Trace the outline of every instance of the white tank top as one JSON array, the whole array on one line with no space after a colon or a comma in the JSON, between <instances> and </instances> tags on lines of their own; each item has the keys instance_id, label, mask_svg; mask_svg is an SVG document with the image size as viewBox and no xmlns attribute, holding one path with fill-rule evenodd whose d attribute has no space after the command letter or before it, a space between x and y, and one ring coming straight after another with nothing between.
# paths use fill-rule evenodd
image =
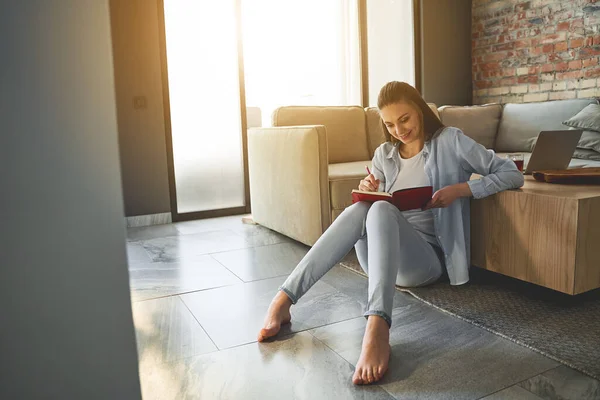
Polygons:
<instances>
[{"instance_id":1,"label":"white tank top","mask_svg":"<svg viewBox=\"0 0 600 400\"><path fill-rule=\"evenodd\" d=\"M431 184L425 170L425 160L422 149L418 154L408 159L404 159L400 157L401 167L397 177L389 192L392 193L398 190L415 187L430 186ZM419 209L415 209L402 212L407 221L429 242L437 244L437 240L435 234L433 219L433 214L431 210L427 210L423 211Z\"/></svg>"}]
</instances>

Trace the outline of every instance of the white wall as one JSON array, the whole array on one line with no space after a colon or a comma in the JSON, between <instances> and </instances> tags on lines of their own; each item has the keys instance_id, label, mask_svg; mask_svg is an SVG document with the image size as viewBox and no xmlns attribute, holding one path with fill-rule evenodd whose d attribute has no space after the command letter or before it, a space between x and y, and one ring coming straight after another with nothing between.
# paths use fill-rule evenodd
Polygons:
<instances>
[{"instance_id":1,"label":"white wall","mask_svg":"<svg viewBox=\"0 0 600 400\"><path fill-rule=\"evenodd\" d=\"M0 261L0 399L140 399L136 349L129 293L125 246L124 213L119 164L108 0L25 0L3 2L0 14L0 191Z\"/></svg>"},{"instance_id":2,"label":"white wall","mask_svg":"<svg viewBox=\"0 0 600 400\"><path fill-rule=\"evenodd\" d=\"M415 82L414 29L412 0L367 0L367 17L369 100L369 106L376 106L379 92L384 84L393 80L406 82L414 86Z\"/></svg>"}]
</instances>

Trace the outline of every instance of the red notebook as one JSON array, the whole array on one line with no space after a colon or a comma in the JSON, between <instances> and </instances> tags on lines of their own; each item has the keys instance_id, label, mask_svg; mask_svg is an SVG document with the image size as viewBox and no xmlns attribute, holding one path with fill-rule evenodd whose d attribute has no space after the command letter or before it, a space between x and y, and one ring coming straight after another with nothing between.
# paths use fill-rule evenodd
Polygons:
<instances>
[{"instance_id":1,"label":"red notebook","mask_svg":"<svg viewBox=\"0 0 600 400\"><path fill-rule=\"evenodd\" d=\"M423 187L409 188L396 191L391 194L386 192L372 192L357 190L352 190L352 202L355 203L360 201L373 202L381 200L390 202L403 211L415 209L420 209L426 205L428 201L432 198L433 192L432 186L425 186Z\"/></svg>"}]
</instances>

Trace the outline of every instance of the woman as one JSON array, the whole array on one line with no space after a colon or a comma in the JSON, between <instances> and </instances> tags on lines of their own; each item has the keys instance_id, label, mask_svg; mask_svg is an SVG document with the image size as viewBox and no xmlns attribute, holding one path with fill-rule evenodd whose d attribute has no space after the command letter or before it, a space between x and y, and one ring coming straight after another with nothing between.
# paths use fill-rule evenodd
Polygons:
<instances>
[{"instance_id":1,"label":"woman","mask_svg":"<svg viewBox=\"0 0 600 400\"><path fill-rule=\"evenodd\" d=\"M386 371L390 354L389 337L395 285L413 287L432 284L446 272L452 285L462 285L469 280L469 197L482 198L503 190L521 187L524 181L523 176L512 161L499 158L456 128L444 126L414 88L403 82L390 82L381 89L378 100L378 106L387 141L376 149L372 162L373 170L359 185L359 190L393 192L400 189L432 185L434 190L432 198L422 210L400 211L390 203L381 201L373 203L358 202L345 209L314 245L283 284L270 305L263 328L258 335L259 342L276 334L282 325L290 321L290 308L319 279L347 254L354 245L361 266L368 275L368 301L366 314L367 322L360 357L353 376L354 384L366 384L378 381ZM480 179L470 180L471 173L483 175Z\"/></svg>"}]
</instances>

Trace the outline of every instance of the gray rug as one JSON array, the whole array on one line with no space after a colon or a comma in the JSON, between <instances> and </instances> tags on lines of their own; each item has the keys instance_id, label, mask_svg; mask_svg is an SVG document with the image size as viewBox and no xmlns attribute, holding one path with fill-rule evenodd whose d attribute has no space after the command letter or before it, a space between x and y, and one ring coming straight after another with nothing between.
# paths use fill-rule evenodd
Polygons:
<instances>
[{"instance_id":1,"label":"gray rug","mask_svg":"<svg viewBox=\"0 0 600 400\"><path fill-rule=\"evenodd\" d=\"M600 289L575 296L568 295L481 269L473 267L470 274L470 282L461 286L451 286L446 279L427 287L406 289L399 289L409 293L418 299L441 310L533 350L599 380L600 380ZM364 275L355 257L350 254L341 264Z\"/></svg>"}]
</instances>

